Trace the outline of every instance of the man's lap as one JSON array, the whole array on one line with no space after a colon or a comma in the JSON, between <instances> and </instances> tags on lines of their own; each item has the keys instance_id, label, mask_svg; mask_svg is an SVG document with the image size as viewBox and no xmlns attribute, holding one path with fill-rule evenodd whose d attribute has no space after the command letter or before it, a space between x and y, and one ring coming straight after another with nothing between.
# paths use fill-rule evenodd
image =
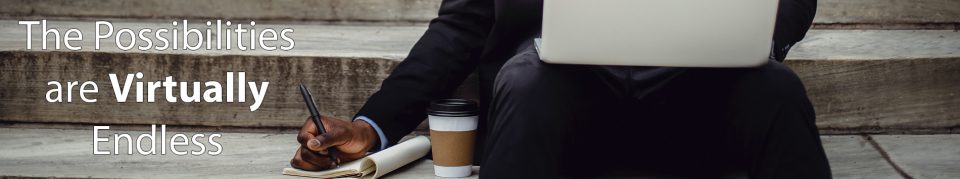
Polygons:
<instances>
[{"instance_id":1,"label":"man's lap","mask_svg":"<svg viewBox=\"0 0 960 179\"><path fill-rule=\"evenodd\" d=\"M770 99L806 99L802 85L793 73L779 62L773 61L761 67L744 69L676 68L648 67L624 67L546 64L539 60L534 52L523 52L504 65L495 83L494 100L490 117L494 124L516 126L491 129L492 133L510 133L511 137L530 133L504 130L530 130L535 127L543 128L556 127L568 130L554 137L566 138L552 146L539 146L545 148L564 148L563 160L565 171L582 171L594 163L606 163L591 170L625 170L642 169L649 170L695 169L699 171L722 170L720 166L741 167L721 164L738 159L729 153L737 148L730 138L737 128L729 117L730 111L736 108L749 108L754 106L731 106L736 99L745 95L743 91L755 91L756 95ZM505 111L536 113L556 113L573 117L565 119L559 117L549 120L571 120L550 122L563 124L543 124L545 120L528 119L544 115L532 115L525 117L511 117L526 115L496 114ZM497 138L489 138L488 145L497 145ZM765 100L759 102L776 103L779 100ZM517 148L522 146L507 146Z\"/></svg>"}]
</instances>

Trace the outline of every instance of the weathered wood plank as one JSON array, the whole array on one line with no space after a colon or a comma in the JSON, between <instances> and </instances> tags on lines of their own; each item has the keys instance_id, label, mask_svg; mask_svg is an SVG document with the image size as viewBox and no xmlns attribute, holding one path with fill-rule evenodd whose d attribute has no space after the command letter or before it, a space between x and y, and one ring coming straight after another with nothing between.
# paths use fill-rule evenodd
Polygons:
<instances>
[{"instance_id":1,"label":"weathered wood plank","mask_svg":"<svg viewBox=\"0 0 960 179\"><path fill-rule=\"evenodd\" d=\"M160 123L179 125L265 127L294 127L301 124L305 114L299 94L295 87L300 80L314 86L317 98L326 103L321 107L324 113L348 119L378 87L380 82L397 62L392 60L333 58L250 56L212 56L157 54L73 52L15 52L0 52L0 76L5 76L0 82L0 119L7 121L85 123L140 124ZM803 78L818 114L818 124L824 129L863 131L896 131L930 129L951 130L960 125L960 58L935 58L931 59L858 60L791 60L787 63ZM107 77L107 73L123 73L144 72L144 80L157 80L168 75L182 81L223 81L225 71L246 71L248 80L271 81L266 100L257 112L249 112L249 103L167 103L162 98L156 103L116 103ZM95 80L100 86L99 103L47 103L44 98L45 92L51 88L45 83L52 80ZM165 95L162 90L157 90L157 96Z\"/></svg>"},{"instance_id":2,"label":"weathered wood plank","mask_svg":"<svg viewBox=\"0 0 960 179\"><path fill-rule=\"evenodd\" d=\"M125 140L115 140L112 134L119 133L131 134L134 141L139 134L150 133L150 126L146 125L130 130L109 130L100 132L100 137L108 137L111 141L99 143L99 151L113 151L115 141L119 141L119 155L93 155L92 127L79 130L0 128L0 149L3 153L0 157L0 178L7 176L83 178L287 178L294 179L302 177L285 176L280 173L283 168L289 166L289 162L297 148L296 134L254 133L223 133L215 131L191 131L168 127L167 137L171 137L174 133L181 133L190 136L199 133L207 135L214 133L221 133L222 137L214 139L225 149L218 155L176 155L166 146L166 155L141 155L134 149L133 155L127 155L126 147L129 143ZM186 146L177 147L178 150L199 150L199 146L191 144ZM140 145L146 150L150 150L150 139L144 139ZM215 149L204 139L198 141L204 144L209 151ZM157 140L161 137L158 130ZM157 152L160 145L157 141Z\"/></svg>"},{"instance_id":3,"label":"weathered wood plank","mask_svg":"<svg viewBox=\"0 0 960 179\"><path fill-rule=\"evenodd\" d=\"M894 168L887 163L878 150L869 144L863 137L855 135L838 135L834 136L825 136L821 137L825 152L829 161L832 172L834 178L872 178L897 179L901 178Z\"/></svg>"},{"instance_id":4,"label":"weathered wood plank","mask_svg":"<svg viewBox=\"0 0 960 179\"><path fill-rule=\"evenodd\" d=\"M172 19L176 18L197 19L239 19L301 21L408 23L406 22L426 22L437 16L440 0L297 0L275 1L240 0L221 1L211 0L152 0L131 2L122 0L92 1L24 0L0 0L5 6L0 7L0 16L17 17L67 19L88 18L137 18ZM960 1L952 0L819 0L816 21L817 27L829 28L878 29L894 28L899 29L956 29L960 23Z\"/></svg>"},{"instance_id":5,"label":"weathered wood plank","mask_svg":"<svg viewBox=\"0 0 960 179\"><path fill-rule=\"evenodd\" d=\"M55 177L131 178L281 178L301 178L281 176L279 171L286 166L297 146L294 133L245 133L225 132L212 130L202 131L184 129L174 126L168 126L168 137L173 133L183 133L190 136L195 133L222 133L222 138L217 139L224 149L220 155L182 156L173 155L168 151L167 155L126 155L126 141L120 141L122 155L92 155L91 133L92 129L44 129L0 128L0 167L0 176ZM883 159L878 152L859 136L841 136L821 136L835 178L898 178L897 174ZM941 141L956 141L960 136L955 135L919 136L898 136L882 137L881 145L888 143L903 144L890 154L897 160L913 160L902 164L914 165L918 161L922 164L925 160L914 160L933 158L913 157L931 151L936 152L951 151L943 149L956 149L957 143L943 143L943 145L929 145ZM428 160L420 160L389 174L387 178L433 178L432 162ZM132 126L133 128L101 131L101 135L109 135L115 133L128 133L135 137L149 131L149 126ZM909 170L926 174L950 173L954 171L925 167L929 170ZM955 156L942 152L942 160L937 160L937 164L948 164ZM113 142L104 142L99 145L101 150L112 150ZM177 149L198 150L196 145L192 145ZM930 138L938 140L913 140L916 138ZM938 155L920 155L926 157L938 157ZM477 177L478 170L471 178ZM150 147L144 144L146 151ZM931 148L923 146L937 146Z\"/></svg>"},{"instance_id":6,"label":"weathered wood plank","mask_svg":"<svg viewBox=\"0 0 960 179\"><path fill-rule=\"evenodd\" d=\"M304 112L294 85L302 74L304 82L323 89L317 97L330 100L323 110L340 118L349 118L378 87L380 82L405 54L423 31L421 26L370 26L292 25L300 35L295 49L290 51L189 50L165 51L127 52L108 46L100 50L91 50L92 40L83 41L84 50L67 52L24 50L24 30L11 20L0 24L0 50L3 54L0 69L0 96L4 97L0 107L0 120L22 122L93 123L122 123L139 124L160 123L186 125L255 127L292 127L300 124ZM949 95L958 88L957 59L960 55L960 32L945 30L902 31L898 30L814 30L792 49L787 62L803 77L818 111L821 128L842 133L858 132L937 131L956 131L958 122L956 110L958 97ZM223 81L226 70L247 71L248 78L272 81L265 104L256 112L245 112L250 104L170 104L163 102L148 104L119 104L105 100L113 98L107 74L143 71L148 81L171 75L182 81L205 80ZM96 80L100 86L103 102L90 104L79 103L63 104L46 103L43 96L48 87L45 83L52 80ZM114 22L119 26L153 28L166 26L163 22L136 23ZM75 26L87 32L93 31L88 22L62 21L55 28ZM460 89L468 94L476 94L476 80L466 80L471 83ZM40 44L39 35L35 35L33 43ZM311 72L305 69L320 70ZM106 43L113 43L111 38Z\"/></svg>"},{"instance_id":7,"label":"weathered wood plank","mask_svg":"<svg viewBox=\"0 0 960 179\"><path fill-rule=\"evenodd\" d=\"M57 17L80 18L176 18L199 19L214 19L296 20L319 21L337 21L418 22L424 22L436 17L440 0L284 0L280 1L236 0L223 1L213 0L155 0L137 1L115 0L87 1L28 0L1 0L5 6L0 7L0 15L4 16L25 17Z\"/></svg>"},{"instance_id":8,"label":"weathered wood plank","mask_svg":"<svg viewBox=\"0 0 960 179\"><path fill-rule=\"evenodd\" d=\"M787 59L846 60L875 60L898 59L933 58L945 58L960 57L960 31L946 30L811 30L806 35L804 39L793 47L788 54Z\"/></svg>"},{"instance_id":9,"label":"weathered wood plank","mask_svg":"<svg viewBox=\"0 0 960 179\"><path fill-rule=\"evenodd\" d=\"M323 114L349 118L361 107L366 98L378 89L380 82L398 61L378 59L251 56L213 56L157 54L79 52L16 52L6 51L0 53L0 94L0 119L7 121L121 124L145 124L158 123L178 125L270 127L289 127L301 125L307 114L297 87L300 82L310 85L315 96L320 103ZM257 111L251 112L248 107L252 104L252 97L247 91L247 103L169 103L162 97L166 93L161 89L157 91L157 103L117 103L108 77L108 73L118 73L122 76L128 73L144 72L144 81L156 81L171 75L177 81L225 81L227 71L245 71L247 81L269 81L270 85L262 105ZM47 86L47 81L75 81L94 81L99 85L100 93L92 96L100 100L95 103L82 103L74 93L74 103L47 103L45 93L53 86Z\"/></svg>"},{"instance_id":10,"label":"weathered wood plank","mask_svg":"<svg viewBox=\"0 0 960 179\"><path fill-rule=\"evenodd\" d=\"M876 141L879 146L889 154L891 160L901 168L908 175L914 178L960 178L960 145L960 135L953 134L951 135L872 135L871 137Z\"/></svg>"},{"instance_id":11,"label":"weathered wood plank","mask_svg":"<svg viewBox=\"0 0 960 179\"><path fill-rule=\"evenodd\" d=\"M261 30L271 28L278 31L287 28L296 30L288 35L295 41L295 46L288 51L280 50L269 51L259 48L255 50L242 50L234 46L230 49L210 50L203 48L192 50L182 48L176 49L169 48L164 50L150 49L143 51L136 48L128 50L121 50L117 44L131 44L131 37L119 38L109 37L100 40L101 49L95 49L96 41L95 35L97 26L93 20L47 20L48 28L57 29L62 34L71 28L76 28L84 34L83 41L71 41L72 45L81 47L80 51L110 52L119 53L134 52L168 54L219 55L276 56L325 57L348 57L379 58L395 60L402 60L427 28L423 26L350 25L285 24L258 23L256 27ZM32 49L27 49L26 29L24 25L19 25L17 20L0 20L0 50L6 51L15 50L46 51L71 51L64 47L59 50L55 49L56 41L51 34L47 40L48 49L42 50L43 37L39 26L34 26L31 36ZM171 21L148 20L134 21L113 20L108 22L112 23L115 29L128 28L136 32L146 29L156 30L173 28ZM188 28L207 29L203 21L188 21ZM230 42L236 43L238 36L223 37L222 43ZM160 46L160 39L150 35L144 35L154 42L154 47ZM174 38L172 33L164 33L160 35L169 40ZM264 43L272 45L285 45L287 44L275 41ZM189 44L197 44L197 39L187 37ZM138 40L137 45L145 45L144 40ZM233 23L247 23L248 21L237 21ZM215 46L215 36L211 45Z\"/></svg>"},{"instance_id":12,"label":"weathered wood plank","mask_svg":"<svg viewBox=\"0 0 960 179\"><path fill-rule=\"evenodd\" d=\"M955 24L960 23L960 1L952 0L818 0L817 15L815 22L822 24L833 24L837 23L848 24L922 24L945 23Z\"/></svg>"},{"instance_id":13,"label":"weathered wood plank","mask_svg":"<svg viewBox=\"0 0 960 179\"><path fill-rule=\"evenodd\" d=\"M923 130L956 130L960 125L960 58L934 58L930 59L854 60L789 60L788 65L795 70L805 84L808 93L817 113L817 125L822 129L835 130L879 132Z\"/></svg>"}]
</instances>

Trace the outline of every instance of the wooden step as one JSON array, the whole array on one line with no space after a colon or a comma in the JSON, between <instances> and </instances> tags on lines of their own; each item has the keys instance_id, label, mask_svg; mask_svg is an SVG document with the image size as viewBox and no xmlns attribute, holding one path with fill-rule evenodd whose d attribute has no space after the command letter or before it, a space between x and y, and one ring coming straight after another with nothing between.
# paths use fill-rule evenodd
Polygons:
<instances>
[{"instance_id":1,"label":"wooden step","mask_svg":"<svg viewBox=\"0 0 960 179\"><path fill-rule=\"evenodd\" d=\"M257 20L327 21L332 22L346 21L361 22L425 22L437 16L440 0L292 0L276 1L242 0L149 0L132 2L123 0L85 1L30 0L9 2L0 8L0 15L11 17L50 18L133 18L190 19Z\"/></svg>"},{"instance_id":2,"label":"wooden step","mask_svg":"<svg viewBox=\"0 0 960 179\"><path fill-rule=\"evenodd\" d=\"M197 156L189 155L180 156L169 153L165 155L126 155L126 141L120 140L120 155L92 155L91 129L66 129L0 128L0 167L0 177L18 176L23 177L104 178L281 178L280 172L288 163L298 146L293 133L242 133L205 130L199 131L174 128L168 128L168 137L174 133L180 133L190 136L196 133L219 133L223 136L215 140L222 145L223 152L215 156L205 154ZM960 135L949 135L826 135L821 136L834 178L899 178L898 171L893 167L898 166L909 175L919 178L959 178L956 162L960 157L955 152L960 145ZM386 178L433 178L433 171L430 160L420 160L389 174ZM99 132L110 137L111 142L100 142L99 149L112 151L114 139L108 135L115 133L126 133L135 137L150 131L150 126L137 126L126 129L114 129ZM195 144L178 147L179 150L199 150ZM145 150L149 150L149 144L142 144ZM200 141L206 145L210 148L208 142ZM471 178L478 177L476 172Z\"/></svg>"},{"instance_id":3,"label":"wooden step","mask_svg":"<svg viewBox=\"0 0 960 179\"><path fill-rule=\"evenodd\" d=\"M91 124L148 124L189 125L223 127L268 127L293 128L301 125L306 115L296 84L303 82L312 86L325 114L349 119L402 58L423 31L423 26L285 25L277 24L263 26L291 26L297 28L297 48L290 51L160 51L140 52L105 48L101 50L59 51L24 50L23 28L10 21L0 21L0 63L0 120L10 122L72 123ZM787 63L802 77L818 113L818 124L823 130L834 133L956 133L960 121L960 32L945 30L812 30L804 41L797 45L788 57ZM224 81L226 71L245 71L248 80L269 81L270 87L263 103L255 113L249 110L250 103L167 103L161 97L157 103L116 103L107 74L144 72L144 80L156 80L171 75L178 81ZM97 103L82 103L76 96L73 103L47 103L44 97L49 88L47 81L95 80L100 87ZM157 27L162 23L129 23L140 27ZM57 22L65 26L83 24L90 22ZM476 93L461 89L466 97ZM476 85L473 78L467 82Z\"/></svg>"},{"instance_id":4,"label":"wooden step","mask_svg":"<svg viewBox=\"0 0 960 179\"><path fill-rule=\"evenodd\" d=\"M901 131L920 132L924 131L937 132L957 132L960 127L960 116L953 111L960 110L960 33L953 31L880 30L817 30L809 32L807 37L790 52L787 63L803 80L817 112L819 128L827 130L869 132L884 132Z\"/></svg>"},{"instance_id":5,"label":"wooden step","mask_svg":"<svg viewBox=\"0 0 960 179\"><path fill-rule=\"evenodd\" d=\"M960 1L952 0L819 0L815 22L815 28L863 29L960 29Z\"/></svg>"},{"instance_id":6,"label":"wooden step","mask_svg":"<svg viewBox=\"0 0 960 179\"><path fill-rule=\"evenodd\" d=\"M18 19L91 19L114 18L188 19L263 20L348 22L407 23L425 23L436 16L441 0L296 0L274 1L246 0L146 0L133 2L122 0L84 1L36 0L25 1L13 0L0 7L0 16ZM949 0L819 0L815 28L872 29L960 29L960 1Z\"/></svg>"}]
</instances>

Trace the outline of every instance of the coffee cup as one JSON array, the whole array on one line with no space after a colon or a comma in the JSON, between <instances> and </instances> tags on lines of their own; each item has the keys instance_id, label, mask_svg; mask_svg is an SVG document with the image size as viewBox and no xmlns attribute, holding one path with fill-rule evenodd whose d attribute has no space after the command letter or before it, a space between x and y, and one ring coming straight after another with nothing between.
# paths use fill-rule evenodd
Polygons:
<instances>
[{"instance_id":1,"label":"coffee cup","mask_svg":"<svg viewBox=\"0 0 960 179\"><path fill-rule=\"evenodd\" d=\"M476 132L478 120L477 111L477 104L473 101L462 99L443 99L432 101L427 111L431 138L431 145L434 164L435 175L439 177L466 177L471 175Z\"/></svg>"}]
</instances>

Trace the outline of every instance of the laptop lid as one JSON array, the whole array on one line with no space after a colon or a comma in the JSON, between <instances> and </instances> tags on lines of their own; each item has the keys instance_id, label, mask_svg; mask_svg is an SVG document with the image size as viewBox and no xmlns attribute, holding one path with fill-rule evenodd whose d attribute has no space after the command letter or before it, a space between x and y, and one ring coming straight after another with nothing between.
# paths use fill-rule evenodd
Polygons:
<instances>
[{"instance_id":1,"label":"laptop lid","mask_svg":"<svg viewBox=\"0 0 960 179\"><path fill-rule=\"evenodd\" d=\"M762 65L769 59L775 22L778 0L731 0L711 1L689 0L544 0L542 35L537 47L542 60L549 63L604 65L645 66L704 67L746 67Z\"/></svg>"}]
</instances>

